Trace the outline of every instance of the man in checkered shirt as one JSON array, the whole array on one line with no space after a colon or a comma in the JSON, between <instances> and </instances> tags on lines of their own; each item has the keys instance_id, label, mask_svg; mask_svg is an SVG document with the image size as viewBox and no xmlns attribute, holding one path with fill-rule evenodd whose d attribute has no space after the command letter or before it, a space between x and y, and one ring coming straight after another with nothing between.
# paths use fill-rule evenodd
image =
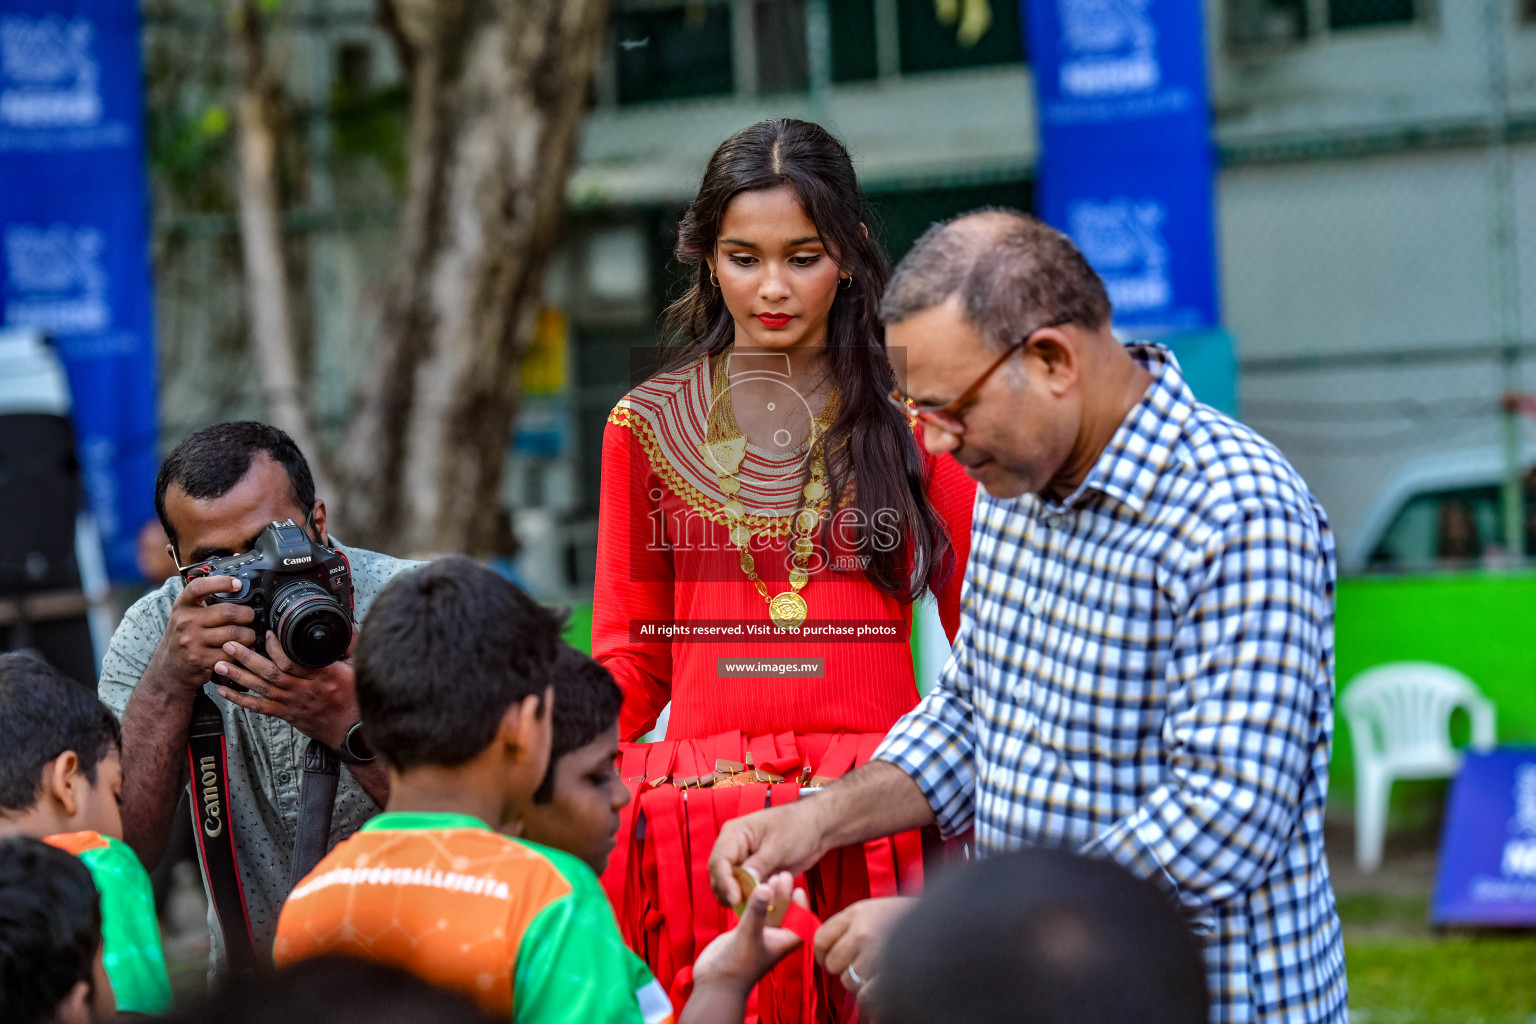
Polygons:
<instances>
[{"instance_id":1,"label":"man in checkered shirt","mask_svg":"<svg viewBox=\"0 0 1536 1024\"><path fill-rule=\"evenodd\" d=\"M1154 345L1121 346L1110 331L1110 306L1101 281L1065 236L1022 214L988 210L931 229L900 264L887 290L884 312L901 390L893 394L923 421L929 451L951 453L979 483L960 632L936 688L893 728L872 762L809 799L733 821L722 829L710 866L721 899L738 898L731 868L804 871L829 849L937 821L946 836L974 829L978 856L1024 845L1064 847L1115 860L1163 887L1205 942L1213 1022L1343 1021L1347 1012L1343 948L1321 831L1333 724L1334 542L1324 512L1284 456L1252 430L1197 402L1167 350ZM817 937L818 956L855 991L875 974L879 936L904 907L902 901L866 901L832 919Z\"/></svg>"}]
</instances>

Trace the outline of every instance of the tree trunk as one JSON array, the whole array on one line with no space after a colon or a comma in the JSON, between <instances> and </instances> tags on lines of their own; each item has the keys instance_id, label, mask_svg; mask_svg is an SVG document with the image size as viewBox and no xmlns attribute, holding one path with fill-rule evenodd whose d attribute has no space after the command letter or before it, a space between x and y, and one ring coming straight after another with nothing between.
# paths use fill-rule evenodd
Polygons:
<instances>
[{"instance_id":1,"label":"tree trunk","mask_svg":"<svg viewBox=\"0 0 1536 1024\"><path fill-rule=\"evenodd\" d=\"M407 191L370 383L346 441L341 509L348 539L401 552L453 551L486 554L493 545L504 462L518 401L518 370L540 306L544 265L557 240L579 127L607 12L607 0L381 0L409 58L411 113Z\"/></svg>"},{"instance_id":2,"label":"tree trunk","mask_svg":"<svg viewBox=\"0 0 1536 1024\"><path fill-rule=\"evenodd\" d=\"M259 12L252 0L234 0L230 12L239 52L240 81L237 99L238 169L238 210L252 344L269 422L286 431L309 457L320 493L331 491L323 455L313 431L303 388L299 379L297 338L294 331L277 174L276 108L279 88L264 47Z\"/></svg>"}]
</instances>

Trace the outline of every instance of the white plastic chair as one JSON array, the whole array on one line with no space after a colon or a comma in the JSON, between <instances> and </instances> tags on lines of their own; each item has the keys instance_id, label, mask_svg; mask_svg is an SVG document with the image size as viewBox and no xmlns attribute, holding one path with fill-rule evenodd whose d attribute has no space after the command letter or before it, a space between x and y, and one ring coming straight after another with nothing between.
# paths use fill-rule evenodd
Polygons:
<instances>
[{"instance_id":1,"label":"white plastic chair","mask_svg":"<svg viewBox=\"0 0 1536 1024\"><path fill-rule=\"evenodd\" d=\"M1357 675L1343 693L1342 704L1354 744L1356 775L1356 809L1357 863L1362 872L1374 872L1381 862L1391 786L1398 779L1441 778L1455 776L1464 755L1451 745L1449 730L1452 713L1460 707L1470 715L1471 750L1484 751L1495 745L1495 707L1464 674L1446 666L1428 662L1396 662L1378 666Z\"/></svg>"}]
</instances>

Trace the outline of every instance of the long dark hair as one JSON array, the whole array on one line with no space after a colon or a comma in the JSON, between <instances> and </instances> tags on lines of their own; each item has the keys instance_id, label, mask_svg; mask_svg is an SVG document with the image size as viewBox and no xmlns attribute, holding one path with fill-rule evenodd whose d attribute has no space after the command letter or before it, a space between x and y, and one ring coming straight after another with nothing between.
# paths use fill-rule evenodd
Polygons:
<instances>
[{"instance_id":1,"label":"long dark hair","mask_svg":"<svg viewBox=\"0 0 1536 1024\"><path fill-rule=\"evenodd\" d=\"M666 308L662 318L662 373L689 365L706 353L714 358L734 342L734 324L720 291L710 283L707 259L714 253L722 220L733 197L744 192L790 187L839 269L852 275L851 284L837 292L829 317L826 342L828 368L841 393L841 409L826 438L827 451L843 453L828 462L834 510L852 485L852 506L861 512L854 524L855 551L879 552L876 535L898 530L900 541L890 557L870 557L863 572L878 588L907 602L944 585L953 569L953 550L943 521L925 496L922 459L909 422L886 399L894 381L886 355L878 308L889 272L846 148L818 124L792 119L771 119L741 129L720 145L711 157L696 197L681 219L675 257L692 271L688 290ZM875 527L881 509L886 530Z\"/></svg>"}]
</instances>

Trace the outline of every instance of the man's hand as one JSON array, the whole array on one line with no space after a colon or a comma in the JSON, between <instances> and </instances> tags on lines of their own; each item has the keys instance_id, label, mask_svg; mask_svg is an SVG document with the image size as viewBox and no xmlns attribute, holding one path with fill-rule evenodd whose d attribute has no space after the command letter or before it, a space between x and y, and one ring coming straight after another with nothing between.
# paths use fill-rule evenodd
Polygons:
<instances>
[{"instance_id":1,"label":"man's hand","mask_svg":"<svg viewBox=\"0 0 1536 1024\"><path fill-rule=\"evenodd\" d=\"M897 897L860 900L828 919L816 933L814 942L816 959L829 974L838 976L845 989L856 994L861 1002L865 1000L875 979L880 948L896 922L916 904L916 898Z\"/></svg>"},{"instance_id":2,"label":"man's hand","mask_svg":"<svg viewBox=\"0 0 1536 1024\"><path fill-rule=\"evenodd\" d=\"M334 748L344 741L347 731L360 719L355 688L355 678L349 647L348 658L319 669L304 668L290 661L274 633L268 632L265 646L268 658L235 641L225 643L222 652L224 658L212 666L215 673L228 681L246 687L247 693L228 687L220 688L220 696L250 711L283 719L307 736Z\"/></svg>"},{"instance_id":3,"label":"man's hand","mask_svg":"<svg viewBox=\"0 0 1536 1024\"><path fill-rule=\"evenodd\" d=\"M915 781L890 761L873 761L830 784L818 794L804 796L798 802L750 814L727 822L721 829L708 864L713 892L722 904L730 907L741 902L741 891L732 874L738 865L761 879L781 871L802 874L830 849L933 823L935 814Z\"/></svg>"},{"instance_id":4,"label":"man's hand","mask_svg":"<svg viewBox=\"0 0 1536 1024\"><path fill-rule=\"evenodd\" d=\"M815 801L823 798L819 795L801 802L757 812L728 821L721 829L708 863L712 890L722 905L733 906L742 902L742 893L733 873L736 867L741 866L758 878L767 878L780 872L798 875L814 865L823 854L821 826L816 822Z\"/></svg>"},{"instance_id":5,"label":"man's hand","mask_svg":"<svg viewBox=\"0 0 1536 1024\"><path fill-rule=\"evenodd\" d=\"M205 604L209 597L239 590L240 583L229 576L213 576L190 580L172 604L164 630L128 701L122 720L122 763L124 767L121 801L124 837L148 867L154 868L163 853L180 782L184 776L186 743L191 710L197 691L215 675L214 668L225 655L224 646L255 643L254 610L246 605L221 602Z\"/></svg>"},{"instance_id":6,"label":"man's hand","mask_svg":"<svg viewBox=\"0 0 1536 1024\"><path fill-rule=\"evenodd\" d=\"M248 645L255 642L256 634L250 626L256 615L249 605L222 603L204 604L208 596L240 590L240 582L228 576L210 576L189 581L174 601L165 630L145 676L164 678L179 692L184 692L187 699L213 676L216 663L225 656L224 644Z\"/></svg>"}]
</instances>

